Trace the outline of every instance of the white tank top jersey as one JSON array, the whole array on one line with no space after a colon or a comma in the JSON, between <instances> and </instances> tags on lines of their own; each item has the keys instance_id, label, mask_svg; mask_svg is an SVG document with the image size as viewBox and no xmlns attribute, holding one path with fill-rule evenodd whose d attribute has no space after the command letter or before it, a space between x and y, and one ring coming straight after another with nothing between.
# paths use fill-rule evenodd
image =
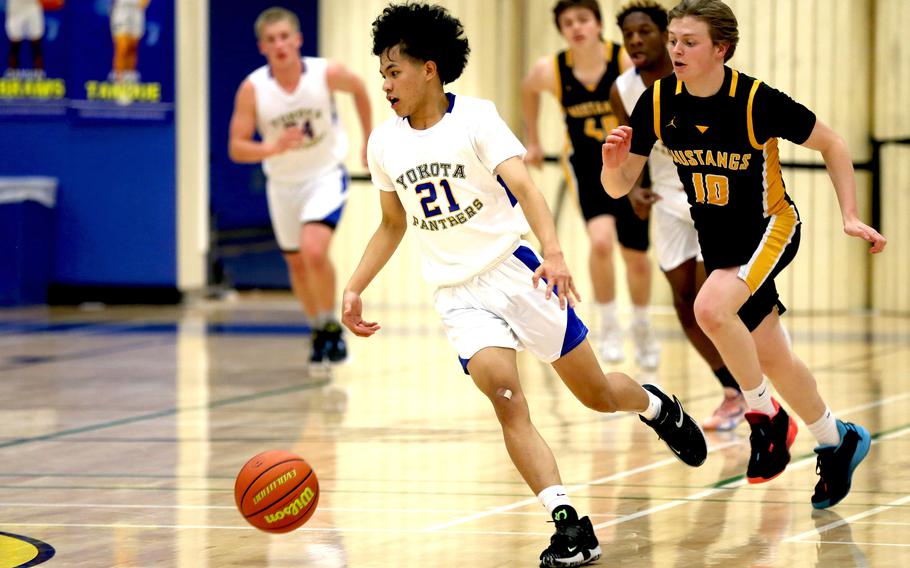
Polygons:
<instances>
[{"instance_id":1,"label":"white tank top jersey","mask_svg":"<svg viewBox=\"0 0 910 568\"><path fill-rule=\"evenodd\" d=\"M259 68L248 76L255 89L257 129L264 141L276 140L287 126L299 127L303 132L305 138L300 146L264 160L263 169L270 180L286 183L299 183L319 176L339 166L346 157L348 146L347 136L339 121L333 96L327 84L326 74L328 63L324 58L302 57L304 69L300 81L292 94L284 91L273 78L268 65Z\"/></svg>"},{"instance_id":2,"label":"white tank top jersey","mask_svg":"<svg viewBox=\"0 0 910 568\"><path fill-rule=\"evenodd\" d=\"M653 189L661 198L655 205L676 216L690 217L688 204L684 188L678 177L677 169L666 147L658 140L655 144L649 157L648 163ZM645 91L646 87L637 69L633 67L628 69L617 78L616 85L627 114L631 115L634 108L640 97Z\"/></svg>"},{"instance_id":3,"label":"white tank top jersey","mask_svg":"<svg viewBox=\"0 0 910 568\"><path fill-rule=\"evenodd\" d=\"M449 286L465 282L511 255L530 228L519 204L493 172L498 165L510 158L524 155L525 149L502 119L491 101L447 93L450 106L441 120L426 130L412 130L407 119L394 117L373 130L368 143L369 167L373 182L381 191L396 191L406 212L408 225L418 238L423 273L427 282L435 286Z\"/></svg>"}]
</instances>

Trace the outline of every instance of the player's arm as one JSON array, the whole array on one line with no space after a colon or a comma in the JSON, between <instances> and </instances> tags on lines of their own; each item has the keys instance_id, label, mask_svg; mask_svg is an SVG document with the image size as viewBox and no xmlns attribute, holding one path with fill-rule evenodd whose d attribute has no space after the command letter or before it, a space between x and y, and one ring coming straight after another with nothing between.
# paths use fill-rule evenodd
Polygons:
<instances>
[{"instance_id":1,"label":"player's arm","mask_svg":"<svg viewBox=\"0 0 910 568\"><path fill-rule=\"evenodd\" d=\"M361 294L389 260L399 245L407 228L405 211L396 192L392 191L379 191L382 215L380 223L366 247L361 260L345 288L342 301L342 323L356 335L362 337L369 337L381 328L377 322L363 321Z\"/></svg>"},{"instance_id":2,"label":"player's arm","mask_svg":"<svg viewBox=\"0 0 910 568\"><path fill-rule=\"evenodd\" d=\"M527 151L524 159L526 163L539 168L543 161L543 152L541 147L538 127L541 93L548 91L555 95L556 83L554 64L552 57L543 57L537 61L523 81L521 86L522 114L526 130L526 145Z\"/></svg>"},{"instance_id":3,"label":"player's arm","mask_svg":"<svg viewBox=\"0 0 910 568\"><path fill-rule=\"evenodd\" d=\"M327 71L327 82L330 90L350 93L353 97L362 133L363 143L361 151L361 161L363 165L367 166L367 143L372 127L371 109L367 92L365 85L361 78L352 72L339 62L329 61Z\"/></svg>"},{"instance_id":4,"label":"player's arm","mask_svg":"<svg viewBox=\"0 0 910 568\"><path fill-rule=\"evenodd\" d=\"M569 306L573 307L580 298L568 268L565 263L562 250L558 241L553 217L545 199L533 182L523 161L517 156L506 160L496 167L494 174L501 177L520 204L533 232L541 244L544 260L535 272L532 283L536 289L540 278L547 278L547 299L551 296L554 286L558 293L561 307Z\"/></svg>"},{"instance_id":5,"label":"player's arm","mask_svg":"<svg viewBox=\"0 0 910 568\"><path fill-rule=\"evenodd\" d=\"M651 207L660 197L649 188L644 186L644 167L638 178L629 192L628 197L635 213L639 218L644 219L648 218ZM620 125L628 125L630 117L626 110L618 89L616 82L614 82L610 90L610 102L611 108ZM625 49L620 53L625 54Z\"/></svg>"},{"instance_id":6,"label":"player's arm","mask_svg":"<svg viewBox=\"0 0 910 568\"><path fill-rule=\"evenodd\" d=\"M852 158L844 139L820 120L816 120L815 125L809 137L802 145L817 151L821 153L826 165L828 173L834 187L842 214L844 230L848 235L859 237L872 243L870 253L879 253L885 248L886 238L859 219L856 202L855 174L852 163Z\"/></svg>"},{"instance_id":7,"label":"player's arm","mask_svg":"<svg viewBox=\"0 0 910 568\"><path fill-rule=\"evenodd\" d=\"M647 160L646 156L630 153L630 148L632 136L632 128L628 126L620 126L611 131L607 137L602 147L602 155L603 165L601 173L601 181L604 188L609 195L614 198L619 198L627 195L640 176Z\"/></svg>"},{"instance_id":8,"label":"player's arm","mask_svg":"<svg viewBox=\"0 0 910 568\"><path fill-rule=\"evenodd\" d=\"M255 88L249 80L245 80L238 89L235 99L235 105L230 124L229 133L229 145L228 152L232 161L240 163L255 163L271 156L282 152L302 141L302 134L299 128L293 127L287 128L278 139L272 142L257 141L253 138L256 127L256 117Z\"/></svg>"}]
</instances>

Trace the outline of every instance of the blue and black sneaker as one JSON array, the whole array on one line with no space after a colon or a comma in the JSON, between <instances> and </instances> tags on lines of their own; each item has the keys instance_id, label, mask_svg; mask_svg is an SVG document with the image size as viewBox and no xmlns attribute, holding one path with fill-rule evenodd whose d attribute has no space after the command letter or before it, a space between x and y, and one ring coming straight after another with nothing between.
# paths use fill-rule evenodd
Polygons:
<instances>
[{"instance_id":1,"label":"blue and black sneaker","mask_svg":"<svg viewBox=\"0 0 910 568\"><path fill-rule=\"evenodd\" d=\"M871 445L871 437L868 431L861 426L837 419L836 423L841 439L839 445L816 447L817 461L816 471L820 478L815 488L815 492L811 499L814 509L824 509L839 503L850 491L853 472L868 453Z\"/></svg>"},{"instance_id":2,"label":"blue and black sneaker","mask_svg":"<svg viewBox=\"0 0 910 568\"><path fill-rule=\"evenodd\" d=\"M332 363L343 362L347 357L347 353L346 344L342 335L342 329L341 324L335 321L331 321L320 331L319 335L323 343L323 349L325 357Z\"/></svg>"}]
</instances>

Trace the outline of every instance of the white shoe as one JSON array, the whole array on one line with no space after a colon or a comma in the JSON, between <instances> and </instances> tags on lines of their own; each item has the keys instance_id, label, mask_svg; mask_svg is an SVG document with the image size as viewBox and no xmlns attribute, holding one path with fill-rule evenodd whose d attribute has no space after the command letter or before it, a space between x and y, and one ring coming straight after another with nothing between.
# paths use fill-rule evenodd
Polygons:
<instances>
[{"instance_id":1,"label":"white shoe","mask_svg":"<svg viewBox=\"0 0 910 568\"><path fill-rule=\"evenodd\" d=\"M600 351L601 357L604 362L611 363L621 363L624 359L622 330L618 326L614 326L601 331Z\"/></svg>"},{"instance_id":2,"label":"white shoe","mask_svg":"<svg viewBox=\"0 0 910 568\"><path fill-rule=\"evenodd\" d=\"M657 342L649 322L634 322L631 329L635 346L635 354L638 365L645 370L655 370L658 368L660 359L660 348Z\"/></svg>"}]
</instances>

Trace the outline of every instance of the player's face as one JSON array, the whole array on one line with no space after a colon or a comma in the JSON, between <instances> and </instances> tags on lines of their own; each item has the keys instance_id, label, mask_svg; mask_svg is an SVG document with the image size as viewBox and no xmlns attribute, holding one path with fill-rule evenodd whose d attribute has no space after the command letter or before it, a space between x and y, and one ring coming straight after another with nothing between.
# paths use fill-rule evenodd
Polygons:
<instances>
[{"instance_id":1,"label":"player's face","mask_svg":"<svg viewBox=\"0 0 910 568\"><path fill-rule=\"evenodd\" d=\"M662 32L649 16L642 12L632 12L625 17L622 26L622 30L624 46L635 66L639 68L646 68L656 65L662 61L667 48L667 32Z\"/></svg>"},{"instance_id":2,"label":"player's face","mask_svg":"<svg viewBox=\"0 0 910 568\"><path fill-rule=\"evenodd\" d=\"M602 26L594 14L590 9L579 7L575 7L564 10L558 18L559 30L571 47L580 47L592 43L600 41Z\"/></svg>"},{"instance_id":3,"label":"player's face","mask_svg":"<svg viewBox=\"0 0 910 568\"><path fill-rule=\"evenodd\" d=\"M726 50L724 46L714 44L711 39L707 23L700 19L689 16L673 19L668 26L668 51L674 66L674 72L679 80L690 80L699 78L718 65L723 65L723 57Z\"/></svg>"},{"instance_id":4,"label":"player's face","mask_svg":"<svg viewBox=\"0 0 910 568\"><path fill-rule=\"evenodd\" d=\"M282 65L299 58L299 51L302 44L302 36L289 21L279 20L263 27L259 41L260 53L266 57L271 66Z\"/></svg>"},{"instance_id":5,"label":"player's face","mask_svg":"<svg viewBox=\"0 0 910 568\"><path fill-rule=\"evenodd\" d=\"M420 62L401 53L399 45L384 51L380 56L380 72L383 78L383 89L386 94L386 98L397 116L402 117L411 115L423 98L426 90L426 74Z\"/></svg>"}]
</instances>

